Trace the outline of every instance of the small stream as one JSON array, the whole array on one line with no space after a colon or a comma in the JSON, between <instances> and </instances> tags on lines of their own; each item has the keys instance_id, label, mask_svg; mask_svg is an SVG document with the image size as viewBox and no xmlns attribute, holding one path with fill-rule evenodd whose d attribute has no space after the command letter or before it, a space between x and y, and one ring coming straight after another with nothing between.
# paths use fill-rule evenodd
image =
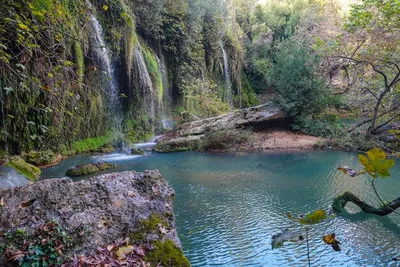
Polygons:
<instances>
[{"instance_id":1,"label":"small stream","mask_svg":"<svg viewBox=\"0 0 400 267\"><path fill-rule=\"evenodd\" d=\"M319 208L329 209L332 199L337 195L349 190L372 203L379 205L371 190L367 177L351 178L336 171L336 167L345 165L359 167L357 154L335 151L312 151L306 152L232 153L205 153L191 152L164 154L155 154L147 151L145 156L131 156L120 154L74 156L42 172L42 179L62 177L67 169L79 164L101 161L109 161L119 166L109 172L133 170L159 169L176 191L174 206L178 229L185 254L194 266L307 266L306 245L286 243L283 248L272 250L270 242L272 235L286 228L305 232L300 226L286 218L285 213L302 214ZM383 217L358 213L359 209L353 205L348 205L349 213L312 227L310 231L311 241L310 247L312 266L397 266L390 260L396 256L400 256L400 216L395 214ZM377 181L378 190L387 200L398 197L400 185L400 164L393 169L391 178ZM336 252L322 242L321 236L335 232L342 245L342 252Z\"/></svg>"}]
</instances>

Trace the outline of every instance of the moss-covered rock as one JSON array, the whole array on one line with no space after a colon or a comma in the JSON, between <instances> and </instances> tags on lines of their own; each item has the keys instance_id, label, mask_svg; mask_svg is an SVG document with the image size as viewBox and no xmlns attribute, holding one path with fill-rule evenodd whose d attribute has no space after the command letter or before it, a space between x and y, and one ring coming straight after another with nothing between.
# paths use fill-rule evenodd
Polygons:
<instances>
[{"instance_id":1,"label":"moss-covered rock","mask_svg":"<svg viewBox=\"0 0 400 267\"><path fill-rule=\"evenodd\" d=\"M53 165L59 162L62 158L62 156L58 154L58 155L53 152L49 150L45 150L47 151L32 151L25 155L26 161L31 164L37 166L44 166Z\"/></svg>"},{"instance_id":2,"label":"moss-covered rock","mask_svg":"<svg viewBox=\"0 0 400 267\"><path fill-rule=\"evenodd\" d=\"M104 153L110 153L114 151L116 149L110 144L103 146L98 149L97 152Z\"/></svg>"},{"instance_id":3,"label":"moss-covered rock","mask_svg":"<svg viewBox=\"0 0 400 267\"><path fill-rule=\"evenodd\" d=\"M66 173L67 176L74 177L82 176L91 174L110 169L115 167L115 165L105 162L100 162L102 163L86 164L77 166L68 170Z\"/></svg>"},{"instance_id":4,"label":"moss-covered rock","mask_svg":"<svg viewBox=\"0 0 400 267\"><path fill-rule=\"evenodd\" d=\"M145 241L145 242L152 241L150 240L146 240L149 234L155 236L162 235L159 230L159 227L163 227L168 228L169 224L167 220L163 219L160 215L156 214L151 214L148 219L142 220L140 222L137 227L137 230L129 234L130 239L137 244L139 244Z\"/></svg>"},{"instance_id":5,"label":"moss-covered rock","mask_svg":"<svg viewBox=\"0 0 400 267\"><path fill-rule=\"evenodd\" d=\"M20 173L32 181L36 180L40 177L41 171L40 169L24 161L21 157L17 156L13 156L15 157L11 157L9 161L6 165L9 167L13 168Z\"/></svg>"},{"instance_id":6,"label":"moss-covered rock","mask_svg":"<svg viewBox=\"0 0 400 267\"><path fill-rule=\"evenodd\" d=\"M149 262L153 266L158 266L161 262L162 266L171 267L190 267L190 262L184 255L181 249L177 248L174 243L170 240L166 240L165 242L157 241L153 242L154 250L148 252L145 257L145 261Z\"/></svg>"},{"instance_id":7,"label":"moss-covered rock","mask_svg":"<svg viewBox=\"0 0 400 267\"><path fill-rule=\"evenodd\" d=\"M142 149L132 148L131 150L131 154L134 155L144 155L145 153L146 152Z\"/></svg>"},{"instance_id":8,"label":"moss-covered rock","mask_svg":"<svg viewBox=\"0 0 400 267\"><path fill-rule=\"evenodd\" d=\"M164 140L160 142L154 147L154 151L158 153L178 152L185 151L197 150L199 149L201 144L201 140L203 136L201 135L202 136L197 136L181 137L174 139L168 140Z\"/></svg>"}]
</instances>

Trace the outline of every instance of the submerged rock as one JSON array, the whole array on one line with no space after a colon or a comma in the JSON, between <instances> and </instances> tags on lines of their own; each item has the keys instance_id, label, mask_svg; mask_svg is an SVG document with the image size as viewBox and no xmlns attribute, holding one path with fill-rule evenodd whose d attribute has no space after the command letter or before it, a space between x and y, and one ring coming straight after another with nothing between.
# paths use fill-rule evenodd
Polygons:
<instances>
[{"instance_id":1,"label":"submerged rock","mask_svg":"<svg viewBox=\"0 0 400 267\"><path fill-rule=\"evenodd\" d=\"M100 246L109 250L109 244L129 237L129 241L123 241L136 248L141 244L153 244L144 251L140 250L144 255L145 260L155 265L159 263L178 262L175 266L189 266L189 261L183 256L175 224L172 206L174 191L162 177L158 170L141 172L128 172L107 174L74 183L71 179L58 179L46 180L22 187L4 190L0 190L0 198L3 204L0 208L0 232L9 234L23 232L26 240L32 240L33 233L45 230L56 225L60 229L66 229L67 233L79 232L79 242L75 241L76 236L71 234L73 246L66 246L62 248L63 262L71 260L73 255L93 255ZM0 243L24 254L28 248L21 246L12 240L0 238ZM0 257L0 266L5 266L4 260L8 257ZM52 246L44 241L43 246ZM111 246L109 254L114 254ZM172 250L175 255L168 255Z\"/></svg>"},{"instance_id":2,"label":"submerged rock","mask_svg":"<svg viewBox=\"0 0 400 267\"><path fill-rule=\"evenodd\" d=\"M14 169L32 181L36 180L40 177L41 171L40 169L24 161L21 157L17 156L13 156L6 165Z\"/></svg>"},{"instance_id":3,"label":"submerged rock","mask_svg":"<svg viewBox=\"0 0 400 267\"><path fill-rule=\"evenodd\" d=\"M74 177L82 176L91 174L110 169L115 167L117 165L110 164L112 163L102 162L98 162L100 163L86 164L77 166L68 170L66 173L67 176Z\"/></svg>"}]
</instances>

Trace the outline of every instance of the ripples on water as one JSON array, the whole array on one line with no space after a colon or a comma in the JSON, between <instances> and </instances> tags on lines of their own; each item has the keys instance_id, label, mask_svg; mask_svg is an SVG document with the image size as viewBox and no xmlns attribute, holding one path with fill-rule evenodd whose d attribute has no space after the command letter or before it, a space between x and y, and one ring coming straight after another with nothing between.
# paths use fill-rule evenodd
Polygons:
<instances>
[{"instance_id":1,"label":"ripples on water","mask_svg":"<svg viewBox=\"0 0 400 267\"><path fill-rule=\"evenodd\" d=\"M372 192L367 177L357 178L350 178L336 171L336 167L345 165L359 167L357 154L331 151L317 151L315 152L218 154L189 152L185 153L159 154L148 154L142 157L129 158L112 155L106 158L119 166L114 171L158 169L176 190L175 211L178 229L185 253L194 266L307 266L306 246L287 243L283 248L271 250L271 236L285 228L305 232L300 226L286 218L286 213L301 214L320 208L329 209L332 200L335 196L348 190L376 205L380 204ZM400 216L396 214L382 217L358 213L359 209L353 205L348 205L349 213L312 227L310 231L311 244L310 245L312 266L397 266L390 260L396 256L400 256ZM377 187L386 200L398 197L400 185L400 161L392 171L393 177L377 181ZM78 156L69 159L43 172L42 178L63 177L66 169L78 164L93 162L100 159L92 156ZM342 252L336 252L322 242L322 236L333 232L337 233L337 238L342 244Z\"/></svg>"}]
</instances>

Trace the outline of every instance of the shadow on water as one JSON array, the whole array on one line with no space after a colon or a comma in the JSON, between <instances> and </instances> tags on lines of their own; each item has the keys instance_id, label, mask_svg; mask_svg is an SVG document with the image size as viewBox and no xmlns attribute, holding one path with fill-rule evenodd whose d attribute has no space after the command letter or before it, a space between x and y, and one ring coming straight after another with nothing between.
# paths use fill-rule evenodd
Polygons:
<instances>
[{"instance_id":1,"label":"shadow on water","mask_svg":"<svg viewBox=\"0 0 400 267\"><path fill-rule=\"evenodd\" d=\"M397 223L393 222L393 220L388 216L381 216L370 214L363 213L362 211L352 214L345 210L338 216L340 216L348 220L353 223L365 222L366 221L374 219L375 220L379 222L381 227L393 232L396 234L400 235L400 225ZM394 215L389 215L392 216L400 216L396 214L392 214Z\"/></svg>"}]
</instances>

